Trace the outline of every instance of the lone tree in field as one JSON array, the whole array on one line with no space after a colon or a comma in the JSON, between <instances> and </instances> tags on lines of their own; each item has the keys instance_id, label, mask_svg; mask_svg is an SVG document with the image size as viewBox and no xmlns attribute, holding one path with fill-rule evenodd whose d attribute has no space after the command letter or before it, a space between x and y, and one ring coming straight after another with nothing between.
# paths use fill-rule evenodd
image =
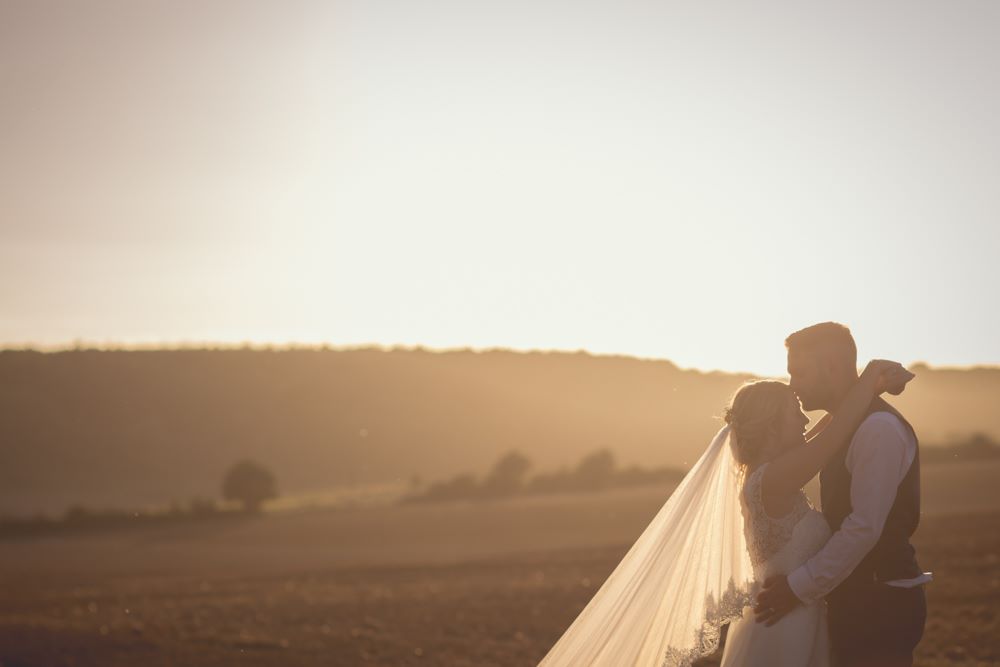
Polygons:
<instances>
[{"instance_id":1,"label":"lone tree in field","mask_svg":"<svg viewBox=\"0 0 1000 667\"><path fill-rule=\"evenodd\" d=\"M259 512L262 503L277 497L276 479L272 472L256 462L249 460L245 460L237 463L230 468L223 481L223 499L241 502L245 512L255 513Z\"/></svg>"}]
</instances>

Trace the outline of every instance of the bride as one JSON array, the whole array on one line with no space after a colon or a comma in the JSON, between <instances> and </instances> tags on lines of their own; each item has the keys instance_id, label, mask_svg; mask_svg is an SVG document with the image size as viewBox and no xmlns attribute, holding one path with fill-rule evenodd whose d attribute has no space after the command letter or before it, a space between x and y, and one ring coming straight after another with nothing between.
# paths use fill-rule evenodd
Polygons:
<instances>
[{"instance_id":1,"label":"bride","mask_svg":"<svg viewBox=\"0 0 1000 667\"><path fill-rule=\"evenodd\" d=\"M824 604L802 605L772 626L755 622L751 605L760 585L769 575L788 573L817 553L832 533L821 513L811 507L802 489L840 448L846 445L866 415L872 399L890 387L897 394L912 375L895 362L871 361L839 409L806 433L807 419L789 385L775 381L750 382L738 390L726 412L725 425L606 581L541 662L538 667L684 667L718 649L721 626L731 622L721 667L829 667L830 655Z\"/></svg>"}]
</instances>

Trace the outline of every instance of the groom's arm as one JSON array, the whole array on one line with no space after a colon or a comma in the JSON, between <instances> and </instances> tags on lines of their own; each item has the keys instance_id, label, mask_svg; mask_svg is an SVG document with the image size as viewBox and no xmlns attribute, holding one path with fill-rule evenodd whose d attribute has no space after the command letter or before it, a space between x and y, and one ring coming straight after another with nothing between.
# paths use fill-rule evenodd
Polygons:
<instances>
[{"instance_id":1,"label":"groom's arm","mask_svg":"<svg viewBox=\"0 0 1000 667\"><path fill-rule=\"evenodd\" d=\"M852 476L850 493L852 512L843 522L840 528L814 557L788 575L788 587L801 602L813 602L825 596L844 580L877 543L901 482L914 458L915 446L908 432L899 420L889 413L874 413L858 430L848 452L846 464Z\"/></svg>"}]
</instances>

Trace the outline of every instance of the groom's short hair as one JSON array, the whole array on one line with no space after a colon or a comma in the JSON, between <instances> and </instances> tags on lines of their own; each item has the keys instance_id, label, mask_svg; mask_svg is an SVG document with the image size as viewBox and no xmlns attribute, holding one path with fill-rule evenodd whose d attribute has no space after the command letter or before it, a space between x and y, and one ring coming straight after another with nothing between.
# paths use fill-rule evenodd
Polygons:
<instances>
[{"instance_id":1,"label":"groom's short hair","mask_svg":"<svg viewBox=\"0 0 1000 667\"><path fill-rule=\"evenodd\" d=\"M786 348L790 351L802 352L807 354L814 353L823 353L830 354L855 367L857 363L857 349L855 341L848 327L835 322L825 322L810 326L790 334L785 341Z\"/></svg>"}]
</instances>

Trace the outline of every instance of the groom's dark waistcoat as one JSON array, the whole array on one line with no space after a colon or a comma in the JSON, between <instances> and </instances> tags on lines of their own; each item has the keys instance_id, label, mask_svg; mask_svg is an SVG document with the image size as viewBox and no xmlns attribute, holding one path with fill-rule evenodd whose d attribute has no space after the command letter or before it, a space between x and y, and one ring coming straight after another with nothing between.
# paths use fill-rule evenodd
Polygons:
<instances>
[{"instance_id":1,"label":"groom's dark waistcoat","mask_svg":"<svg viewBox=\"0 0 1000 667\"><path fill-rule=\"evenodd\" d=\"M831 593L831 597L870 584L874 579L880 581L913 578L921 574L910 539L918 526L920 515L920 470L918 445L913 461L896 491L895 498L878 541L848 578ZM852 477L845 464L849 446L843 446L820 473L822 511L832 530L836 532L852 510L850 494ZM899 418L916 440L916 435L911 425L894 409L878 397L870 406L868 415L877 412L889 412Z\"/></svg>"}]
</instances>

